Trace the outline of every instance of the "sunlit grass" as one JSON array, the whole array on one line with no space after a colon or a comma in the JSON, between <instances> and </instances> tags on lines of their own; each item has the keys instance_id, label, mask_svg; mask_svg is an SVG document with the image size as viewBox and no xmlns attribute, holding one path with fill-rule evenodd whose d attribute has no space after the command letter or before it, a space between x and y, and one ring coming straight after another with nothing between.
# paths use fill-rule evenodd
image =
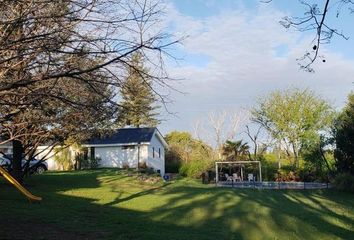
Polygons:
<instances>
[{"instance_id":1,"label":"sunlit grass","mask_svg":"<svg viewBox=\"0 0 354 240\"><path fill-rule=\"evenodd\" d=\"M244 190L217 188L213 186L203 185L197 180L183 179L170 183L159 182L155 183L144 182L124 171L106 169L94 171L48 173L42 176L36 176L28 180L29 188L34 194L44 197L42 204L29 204L13 187L0 180L0 221L9 223L0 228L0 238L5 234L10 234L5 228L10 228L11 222L30 225L35 222L34 228L40 223L51 227L42 229L43 239L49 238L45 230L77 236L83 235L85 239L239 239L352 239L354 235L354 195L330 190L300 190L296 191L274 190ZM30 238L36 238L34 233L28 232ZM5 235L8 239L12 235Z\"/></svg>"}]
</instances>

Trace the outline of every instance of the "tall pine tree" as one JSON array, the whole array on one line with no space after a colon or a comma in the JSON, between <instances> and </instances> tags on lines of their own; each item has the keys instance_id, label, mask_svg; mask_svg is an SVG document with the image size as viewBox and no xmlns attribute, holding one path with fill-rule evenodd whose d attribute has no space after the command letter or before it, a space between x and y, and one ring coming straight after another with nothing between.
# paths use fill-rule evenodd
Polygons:
<instances>
[{"instance_id":1,"label":"tall pine tree","mask_svg":"<svg viewBox=\"0 0 354 240\"><path fill-rule=\"evenodd\" d=\"M152 81L149 75L148 70L144 65L144 61L143 57L141 53L133 53L131 60L131 66L127 70L127 77L124 82L120 92L122 99L121 103L122 109L118 121L118 125L122 127L129 125L136 127L146 126L149 127L154 127L160 122L156 117L160 114L156 111L159 107L157 104L157 98L156 94L152 90Z\"/></svg>"}]
</instances>

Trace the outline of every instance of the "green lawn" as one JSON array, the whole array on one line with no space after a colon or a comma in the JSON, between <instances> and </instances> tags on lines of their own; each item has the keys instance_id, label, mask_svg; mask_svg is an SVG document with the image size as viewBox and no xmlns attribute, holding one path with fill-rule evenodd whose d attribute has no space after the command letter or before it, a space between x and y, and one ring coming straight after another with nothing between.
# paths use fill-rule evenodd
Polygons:
<instances>
[{"instance_id":1,"label":"green lawn","mask_svg":"<svg viewBox=\"0 0 354 240\"><path fill-rule=\"evenodd\" d=\"M126 172L111 170L53 173L31 177L27 182L29 190L36 195L44 197L41 204L31 204L13 187L0 178L0 239L84 239L213 239L326 239L354 239L354 195L333 190L296 190L245 190L218 188L203 185L193 180L181 180L168 184L158 183L154 184L141 182L134 177L128 176Z\"/></svg>"}]
</instances>

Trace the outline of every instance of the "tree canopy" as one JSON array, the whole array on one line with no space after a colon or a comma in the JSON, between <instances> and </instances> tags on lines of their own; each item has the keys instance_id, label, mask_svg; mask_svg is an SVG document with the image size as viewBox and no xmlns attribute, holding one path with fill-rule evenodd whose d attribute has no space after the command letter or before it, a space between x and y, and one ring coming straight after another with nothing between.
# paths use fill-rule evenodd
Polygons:
<instances>
[{"instance_id":1,"label":"tree canopy","mask_svg":"<svg viewBox=\"0 0 354 240\"><path fill-rule=\"evenodd\" d=\"M249 153L250 148L247 142L243 142L242 140L234 141L227 140L223 146L222 151L227 160L234 161L245 160L249 158L250 152Z\"/></svg>"},{"instance_id":2,"label":"tree canopy","mask_svg":"<svg viewBox=\"0 0 354 240\"><path fill-rule=\"evenodd\" d=\"M333 112L331 106L324 100L316 95L311 91L307 89L299 89L295 88L282 91L276 90L264 98L259 100L258 104L252 111L252 120L257 123L262 125L269 133L273 138L277 140L286 151L294 156L294 163L297 167L298 165L299 152L304 142L319 138L319 132L328 129L333 120Z\"/></svg>"},{"instance_id":3,"label":"tree canopy","mask_svg":"<svg viewBox=\"0 0 354 240\"><path fill-rule=\"evenodd\" d=\"M337 170L342 173L348 173L354 176L354 94L352 93L348 96L348 101L346 106L338 118L335 125L335 136L336 144L335 155L337 162Z\"/></svg>"},{"instance_id":4,"label":"tree canopy","mask_svg":"<svg viewBox=\"0 0 354 240\"><path fill-rule=\"evenodd\" d=\"M213 165L213 150L210 146L203 142L199 140L193 138L191 134L187 132L182 132L174 131L164 136L169 146L169 148L166 154L166 166L173 164L177 167L180 173L192 177L199 177L205 171L210 169Z\"/></svg>"},{"instance_id":5,"label":"tree canopy","mask_svg":"<svg viewBox=\"0 0 354 240\"><path fill-rule=\"evenodd\" d=\"M144 65L144 58L140 52L135 52L132 56L130 65L127 70L127 77L123 83L120 91L122 100L120 104L121 108L118 121L120 126L131 125L136 127L145 126L154 127L160 122L157 118L158 114L157 109L159 108L157 105L157 94L153 91L152 80L149 71Z\"/></svg>"},{"instance_id":6,"label":"tree canopy","mask_svg":"<svg viewBox=\"0 0 354 240\"><path fill-rule=\"evenodd\" d=\"M155 66L164 66L160 61L165 48L175 43L165 31L152 31L152 26L159 22L161 17L161 7L159 2L144 0L125 0L121 1L99 0L65 0L61 1L39 0L29 1L15 0L11 1L0 0L0 143L7 141L18 142L14 146L14 162L19 168L22 155L21 151L32 152L38 142L44 143L63 142L68 137L84 138L95 130L105 129L116 116L118 105L113 101L122 86L124 72L131 64L131 55L139 50L152 58ZM158 82L163 86L166 79L163 68L156 68L156 75L151 77L151 81Z\"/></svg>"}]
</instances>

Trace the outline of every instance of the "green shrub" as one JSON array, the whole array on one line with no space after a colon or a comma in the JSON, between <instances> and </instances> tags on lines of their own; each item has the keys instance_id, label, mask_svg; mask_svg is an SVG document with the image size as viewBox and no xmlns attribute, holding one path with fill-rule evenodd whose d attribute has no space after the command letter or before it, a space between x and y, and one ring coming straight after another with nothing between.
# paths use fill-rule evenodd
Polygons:
<instances>
[{"instance_id":1,"label":"green shrub","mask_svg":"<svg viewBox=\"0 0 354 240\"><path fill-rule=\"evenodd\" d=\"M169 149L166 153L166 172L171 173L176 173L178 172L182 175L190 177L195 177L199 178L203 172L210 169L213 165L213 161L211 161L213 152L211 147L205 143L199 140L193 138L190 133L186 132L179 132L175 131L168 134L165 138L169 145Z\"/></svg>"},{"instance_id":2,"label":"green shrub","mask_svg":"<svg viewBox=\"0 0 354 240\"><path fill-rule=\"evenodd\" d=\"M286 169L279 169L276 174L275 179L275 181L280 182L296 182L300 181L300 178L297 172Z\"/></svg>"},{"instance_id":3,"label":"green shrub","mask_svg":"<svg viewBox=\"0 0 354 240\"><path fill-rule=\"evenodd\" d=\"M335 178L335 179L334 183L336 188L340 190L345 191L354 192L354 176L348 173L341 173L343 174L338 174Z\"/></svg>"},{"instance_id":4,"label":"green shrub","mask_svg":"<svg viewBox=\"0 0 354 240\"><path fill-rule=\"evenodd\" d=\"M85 158L84 153L79 153L75 155L75 168L76 170L85 169L89 168L89 160Z\"/></svg>"},{"instance_id":5,"label":"green shrub","mask_svg":"<svg viewBox=\"0 0 354 240\"><path fill-rule=\"evenodd\" d=\"M101 158L99 157L94 157L96 158L92 158L88 161L90 162L90 167L91 169L95 169L99 167L101 160Z\"/></svg>"},{"instance_id":6,"label":"green shrub","mask_svg":"<svg viewBox=\"0 0 354 240\"><path fill-rule=\"evenodd\" d=\"M64 148L60 147L55 149L55 155L54 159L56 163L57 163L61 166L62 170L71 170L75 167L74 166L71 156L71 153L69 149L68 148Z\"/></svg>"},{"instance_id":7,"label":"green shrub","mask_svg":"<svg viewBox=\"0 0 354 240\"><path fill-rule=\"evenodd\" d=\"M202 173L206 171L211 169L213 167L213 163L212 161L204 160L193 160L193 161L182 163L181 168L180 166L179 172L181 175L190 177L195 178L200 178Z\"/></svg>"},{"instance_id":8,"label":"green shrub","mask_svg":"<svg viewBox=\"0 0 354 240\"><path fill-rule=\"evenodd\" d=\"M75 161L76 169L95 169L99 167L101 160L101 158L97 157L93 159L87 158L84 157L84 154L80 153L75 156Z\"/></svg>"},{"instance_id":9,"label":"green shrub","mask_svg":"<svg viewBox=\"0 0 354 240\"><path fill-rule=\"evenodd\" d=\"M181 166L181 164L177 162L167 162L166 160L165 171L167 173L178 173Z\"/></svg>"},{"instance_id":10,"label":"green shrub","mask_svg":"<svg viewBox=\"0 0 354 240\"><path fill-rule=\"evenodd\" d=\"M262 171L262 180L265 181L275 181L275 176L277 172L278 168L277 162L276 162L274 153L274 158L270 158L271 154L266 154L268 155L259 155L257 158L258 161L261 161Z\"/></svg>"}]
</instances>

